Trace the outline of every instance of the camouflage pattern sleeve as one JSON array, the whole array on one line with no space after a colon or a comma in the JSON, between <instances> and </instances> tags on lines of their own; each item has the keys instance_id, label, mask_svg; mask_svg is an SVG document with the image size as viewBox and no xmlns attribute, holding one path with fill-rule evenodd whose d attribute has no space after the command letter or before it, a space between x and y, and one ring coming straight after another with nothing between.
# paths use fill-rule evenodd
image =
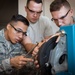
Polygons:
<instances>
[{"instance_id":1,"label":"camouflage pattern sleeve","mask_svg":"<svg viewBox=\"0 0 75 75\"><path fill-rule=\"evenodd\" d=\"M4 44L1 42L0 43L0 73L1 71L5 71L11 69L12 69L10 63L10 58L8 58L7 54L6 56L7 51L6 53L6 48Z\"/></svg>"}]
</instances>

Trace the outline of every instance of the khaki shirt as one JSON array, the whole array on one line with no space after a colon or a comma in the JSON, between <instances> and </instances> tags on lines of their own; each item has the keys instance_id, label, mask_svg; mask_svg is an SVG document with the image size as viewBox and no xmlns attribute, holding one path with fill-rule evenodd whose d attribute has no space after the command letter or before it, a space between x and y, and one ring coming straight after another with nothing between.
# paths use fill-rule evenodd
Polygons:
<instances>
[{"instance_id":1,"label":"khaki shirt","mask_svg":"<svg viewBox=\"0 0 75 75\"><path fill-rule=\"evenodd\" d=\"M39 20L35 23L28 22L30 23L30 24L27 31L29 37L31 38L33 44L34 42L34 45L37 41L38 42L42 41L45 37L50 36L54 33L53 32L51 25L52 22L51 21L48 17L44 16L40 16Z\"/></svg>"}]
</instances>

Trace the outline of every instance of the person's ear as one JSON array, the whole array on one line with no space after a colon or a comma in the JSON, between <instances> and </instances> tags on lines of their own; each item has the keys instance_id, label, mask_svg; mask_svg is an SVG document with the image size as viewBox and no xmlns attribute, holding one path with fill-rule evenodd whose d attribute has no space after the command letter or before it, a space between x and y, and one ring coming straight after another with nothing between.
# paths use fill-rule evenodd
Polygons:
<instances>
[{"instance_id":1,"label":"person's ear","mask_svg":"<svg viewBox=\"0 0 75 75\"><path fill-rule=\"evenodd\" d=\"M72 17L74 13L73 9L70 9L70 13Z\"/></svg>"},{"instance_id":2,"label":"person's ear","mask_svg":"<svg viewBox=\"0 0 75 75\"><path fill-rule=\"evenodd\" d=\"M27 6L25 6L25 10L27 13Z\"/></svg>"},{"instance_id":3,"label":"person's ear","mask_svg":"<svg viewBox=\"0 0 75 75\"><path fill-rule=\"evenodd\" d=\"M10 24L7 24L6 29L9 30L10 26Z\"/></svg>"}]
</instances>

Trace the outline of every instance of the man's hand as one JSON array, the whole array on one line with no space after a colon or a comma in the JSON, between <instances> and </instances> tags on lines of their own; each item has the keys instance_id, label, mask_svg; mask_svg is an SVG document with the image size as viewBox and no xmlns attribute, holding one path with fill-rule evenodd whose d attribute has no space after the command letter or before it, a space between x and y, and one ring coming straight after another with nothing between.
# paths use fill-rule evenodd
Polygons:
<instances>
[{"instance_id":1,"label":"man's hand","mask_svg":"<svg viewBox=\"0 0 75 75\"><path fill-rule=\"evenodd\" d=\"M42 40L44 41L39 42L35 48L34 49L32 53L32 56L34 56L38 54L39 49L42 45L42 44L46 42L46 40Z\"/></svg>"},{"instance_id":2,"label":"man's hand","mask_svg":"<svg viewBox=\"0 0 75 75\"><path fill-rule=\"evenodd\" d=\"M32 54L33 57L37 55L39 50L39 48L40 47L36 46L33 51Z\"/></svg>"},{"instance_id":3,"label":"man's hand","mask_svg":"<svg viewBox=\"0 0 75 75\"><path fill-rule=\"evenodd\" d=\"M22 68L25 64L26 66L27 62L33 62L33 59L29 58L25 58L24 56L16 56L12 58L11 57L10 62L11 66L17 68L15 69L19 69Z\"/></svg>"}]
</instances>

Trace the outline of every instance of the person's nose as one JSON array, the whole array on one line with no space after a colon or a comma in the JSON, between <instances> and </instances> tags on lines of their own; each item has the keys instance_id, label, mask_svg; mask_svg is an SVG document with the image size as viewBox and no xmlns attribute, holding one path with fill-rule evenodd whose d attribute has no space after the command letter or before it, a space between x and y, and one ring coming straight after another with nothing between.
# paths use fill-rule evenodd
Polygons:
<instances>
[{"instance_id":1,"label":"person's nose","mask_svg":"<svg viewBox=\"0 0 75 75\"><path fill-rule=\"evenodd\" d=\"M58 25L59 27L62 26L62 20L60 19L58 19Z\"/></svg>"},{"instance_id":2,"label":"person's nose","mask_svg":"<svg viewBox=\"0 0 75 75\"><path fill-rule=\"evenodd\" d=\"M23 37L23 33L19 33L19 38L22 39Z\"/></svg>"},{"instance_id":3,"label":"person's nose","mask_svg":"<svg viewBox=\"0 0 75 75\"><path fill-rule=\"evenodd\" d=\"M34 17L38 16L37 15L37 12L34 12Z\"/></svg>"}]
</instances>

